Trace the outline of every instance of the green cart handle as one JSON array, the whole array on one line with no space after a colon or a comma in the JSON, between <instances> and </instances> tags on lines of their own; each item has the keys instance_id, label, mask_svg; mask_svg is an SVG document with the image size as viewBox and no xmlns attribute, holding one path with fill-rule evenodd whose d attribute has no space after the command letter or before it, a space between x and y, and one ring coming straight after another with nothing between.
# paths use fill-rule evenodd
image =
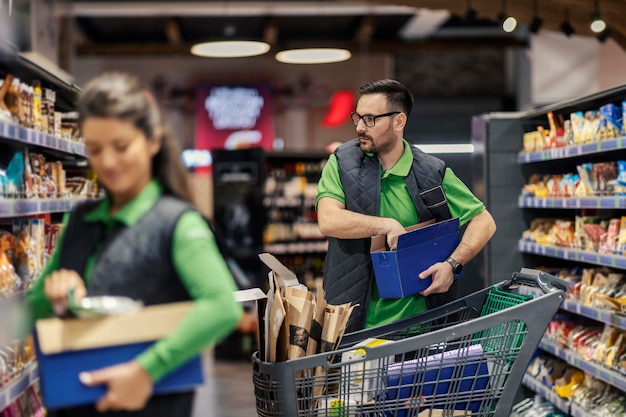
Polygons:
<instances>
[{"instance_id":1,"label":"green cart handle","mask_svg":"<svg viewBox=\"0 0 626 417\"><path fill-rule=\"evenodd\" d=\"M514 285L525 285L539 288L546 294L559 290L567 292L569 288L568 283L554 276L541 271L528 268L523 268L518 272L514 272L511 279L501 284L501 289L507 290Z\"/></svg>"}]
</instances>

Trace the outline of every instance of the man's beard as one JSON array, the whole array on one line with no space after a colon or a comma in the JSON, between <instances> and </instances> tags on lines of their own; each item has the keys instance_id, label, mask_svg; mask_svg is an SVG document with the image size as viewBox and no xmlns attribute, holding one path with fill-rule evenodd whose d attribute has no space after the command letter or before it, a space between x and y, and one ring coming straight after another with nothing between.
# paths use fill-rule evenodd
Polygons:
<instances>
[{"instance_id":1,"label":"man's beard","mask_svg":"<svg viewBox=\"0 0 626 417\"><path fill-rule=\"evenodd\" d=\"M367 140L367 143L360 143L360 149L364 152L373 153L377 154L390 152L393 147L395 143L395 138L392 132L386 131L379 137L376 143L371 136L363 134L358 136L360 140L362 138Z\"/></svg>"}]
</instances>

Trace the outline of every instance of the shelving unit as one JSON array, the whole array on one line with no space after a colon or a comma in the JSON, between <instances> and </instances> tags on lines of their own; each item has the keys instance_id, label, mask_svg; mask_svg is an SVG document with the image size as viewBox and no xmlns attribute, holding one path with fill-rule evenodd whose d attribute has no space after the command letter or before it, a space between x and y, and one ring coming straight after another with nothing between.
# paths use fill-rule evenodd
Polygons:
<instances>
[{"instance_id":1,"label":"shelving unit","mask_svg":"<svg viewBox=\"0 0 626 417\"><path fill-rule=\"evenodd\" d=\"M5 142L16 142L27 145L31 145L43 147L51 150L84 157L86 156L85 148L84 144L60 138L20 126L4 121L0 120L0 139Z\"/></svg>"},{"instance_id":2,"label":"shelving unit","mask_svg":"<svg viewBox=\"0 0 626 417\"><path fill-rule=\"evenodd\" d=\"M518 199L518 206L521 208L537 208L546 209L550 208L557 209L582 209L586 208L595 209L626 209L626 197L622 196L604 197L563 198L549 197L534 197L521 195Z\"/></svg>"},{"instance_id":3,"label":"shelving unit","mask_svg":"<svg viewBox=\"0 0 626 417\"><path fill-rule=\"evenodd\" d=\"M0 218L39 215L37 214L67 212L72 210L74 206L84 201L83 199L0 199Z\"/></svg>"},{"instance_id":4,"label":"shelving unit","mask_svg":"<svg viewBox=\"0 0 626 417\"><path fill-rule=\"evenodd\" d=\"M553 389L545 385L531 375L527 373L523 376L522 384L540 395L551 403L560 410L566 413L570 413L569 412L572 402L566 399L561 398L555 393Z\"/></svg>"},{"instance_id":5,"label":"shelving unit","mask_svg":"<svg viewBox=\"0 0 626 417\"><path fill-rule=\"evenodd\" d=\"M18 398L21 393L38 380L39 376L38 368L36 364L34 364L23 370L22 374L17 378L4 387L0 388L0 410L2 410L9 406L12 402Z\"/></svg>"},{"instance_id":6,"label":"shelving unit","mask_svg":"<svg viewBox=\"0 0 626 417\"><path fill-rule=\"evenodd\" d=\"M558 346L553 342L545 338L540 343L539 348L544 351L549 353L563 360L569 364L577 368L586 372L612 386L626 392L626 376L620 374L595 363L587 361L575 353L567 349Z\"/></svg>"},{"instance_id":7,"label":"shelving unit","mask_svg":"<svg viewBox=\"0 0 626 417\"><path fill-rule=\"evenodd\" d=\"M581 262L595 265L604 266L621 269L626 269L626 257L618 255L606 254L575 249L540 244L522 239L518 243L518 248L521 253L525 253L565 260Z\"/></svg>"},{"instance_id":8,"label":"shelving unit","mask_svg":"<svg viewBox=\"0 0 626 417\"><path fill-rule=\"evenodd\" d=\"M53 89L56 94L55 108L62 111L73 111L80 89L66 73L58 68L52 68L42 64L37 54L21 53L12 45L0 42L0 76L10 73L21 79L29 82L36 79L41 81L42 86ZM83 160L86 155L84 145L79 143L20 126L5 120L0 120L0 142L4 149L35 149L41 153L51 154L73 162ZM67 212L83 200L66 198L24 199L0 198L0 218L5 219L51 213ZM26 389L37 381L40 376L36 362L22 370L21 374L0 388L0 413L20 396ZM17 315L18 306L23 302L24 293L19 293L0 300L4 316L8 317L9 311ZM2 332L9 337L13 337L9 330Z\"/></svg>"},{"instance_id":9,"label":"shelving unit","mask_svg":"<svg viewBox=\"0 0 626 417\"><path fill-rule=\"evenodd\" d=\"M550 217L554 212L568 210L573 214L579 210L591 210L626 214L626 196L607 197L559 198L550 197L542 198L519 194L529 176L535 173L545 173L572 172L577 164L586 162L623 160L626 156L626 137L530 153L520 152L524 133L534 130L539 126L548 127L547 113L552 112L557 116L561 115L568 120L570 112L596 110L603 105L611 103L621 106L621 102L626 99L626 85L574 100L567 101L528 112L512 113L495 113L473 117L472 136L476 151L474 157L476 172L474 188L485 191L478 195L492 211L499 231L490 242L485 251L485 268L492 284L519 268L537 266L539 258L603 266L626 271L626 257L615 254L605 254L555 246L542 245L520 238L528 227L530 218L542 216ZM621 390L626 392L626 376L587 361L573 353L545 340L539 345L541 349L563 359L571 365L589 373ZM562 310L626 330L626 318L606 310L600 310L584 306L572 300L564 300ZM576 404L569 404L569 408L559 399L552 396L541 387L526 378L525 384L530 390L540 394L571 415L588 417L593 414ZM517 163L518 169L510 168Z\"/></svg>"},{"instance_id":10,"label":"shelving unit","mask_svg":"<svg viewBox=\"0 0 626 417\"><path fill-rule=\"evenodd\" d=\"M615 151L621 149L626 149L626 137L619 137L621 138L612 139L604 141L551 149L538 152L519 152L517 160L519 164L557 160L581 156Z\"/></svg>"},{"instance_id":11,"label":"shelving unit","mask_svg":"<svg viewBox=\"0 0 626 417\"><path fill-rule=\"evenodd\" d=\"M626 316L614 313L608 310L590 307L584 305L574 300L565 299L560 308L561 310L570 312L596 321L614 326L621 329L626 330ZM526 287L520 287L519 291L521 295L539 294L538 290Z\"/></svg>"},{"instance_id":12,"label":"shelving unit","mask_svg":"<svg viewBox=\"0 0 626 417\"><path fill-rule=\"evenodd\" d=\"M298 227L303 226L318 231L316 223L317 217L315 210L315 194L322 168L329 155L319 152L268 152L265 156L266 176L263 201L268 220L264 234L264 250L280 257L281 261L301 278L306 275L321 276L324 258L328 248L328 241L319 233L298 234ZM269 182L273 185L268 187Z\"/></svg>"}]
</instances>

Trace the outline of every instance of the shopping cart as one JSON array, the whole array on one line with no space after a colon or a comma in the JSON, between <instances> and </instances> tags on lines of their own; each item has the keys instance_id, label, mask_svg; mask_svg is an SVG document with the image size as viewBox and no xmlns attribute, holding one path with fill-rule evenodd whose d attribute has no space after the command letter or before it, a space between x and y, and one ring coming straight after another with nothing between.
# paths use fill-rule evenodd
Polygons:
<instances>
[{"instance_id":1,"label":"shopping cart","mask_svg":"<svg viewBox=\"0 0 626 417\"><path fill-rule=\"evenodd\" d=\"M262 362L253 354L253 378L258 417L298 416L334 417L485 416L508 416L525 370L548 324L564 298L565 285L554 277L538 271L523 269L508 280L417 316L389 324L345 335L339 350L277 363ZM536 296L522 296L516 290L521 284L539 287L542 291ZM362 347L358 344L372 338L377 339Z\"/></svg>"}]
</instances>

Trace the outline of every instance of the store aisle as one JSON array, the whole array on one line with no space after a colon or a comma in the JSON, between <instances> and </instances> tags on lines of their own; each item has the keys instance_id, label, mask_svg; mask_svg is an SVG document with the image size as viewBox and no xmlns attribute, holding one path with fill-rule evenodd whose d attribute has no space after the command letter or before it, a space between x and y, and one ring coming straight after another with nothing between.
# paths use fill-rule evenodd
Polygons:
<instances>
[{"instance_id":1,"label":"store aisle","mask_svg":"<svg viewBox=\"0 0 626 417\"><path fill-rule=\"evenodd\" d=\"M252 379L252 368L250 362L244 361L214 361L212 353L206 353L204 357L205 376L206 384L197 391L193 417L257 417L256 412Z\"/></svg>"}]
</instances>

